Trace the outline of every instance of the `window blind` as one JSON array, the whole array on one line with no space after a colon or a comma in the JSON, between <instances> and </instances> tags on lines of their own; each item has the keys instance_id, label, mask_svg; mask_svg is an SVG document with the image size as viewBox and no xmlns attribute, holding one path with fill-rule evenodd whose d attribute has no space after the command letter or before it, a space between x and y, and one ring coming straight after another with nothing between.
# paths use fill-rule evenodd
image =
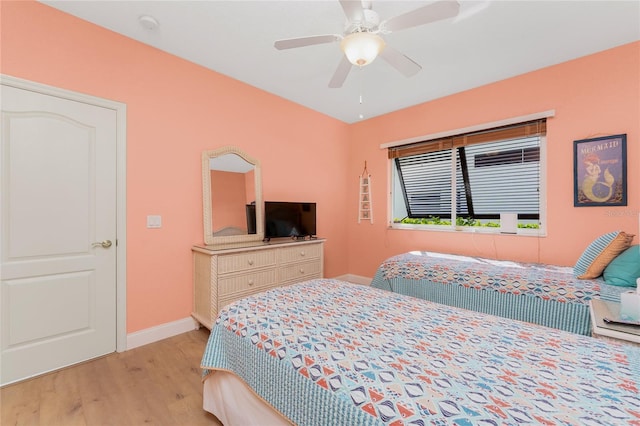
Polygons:
<instances>
[{"instance_id":1,"label":"window blind","mask_svg":"<svg viewBox=\"0 0 640 426\"><path fill-rule=\"evenodd\" d=\"M452 197L451 192L451 165L452 153L450 149L438 152L421 154L415 156L396 159L397 170L403 182L407 216L411 218L433 216L450 217Z\"/></svg>"},{"instance_id":2,"label":"window blind","mask_svg":"<svg viewBox=\"0 0 640 426\"><path fill-rule=\"evenodd\" d=\"M388 148L388 158L391 159L417 155L473 145L483 143L525 138L546 135L546 118L511 125L498 127L481 131L463 134L437 139L393 147Z\"/></svg>"},{"instance_id":3,"label":"window blind","mask_svg":"<svg viewBox=\"0 0 640 426\"><path fill-rule=\"evenodd\" d=\"M418 154L393 159L403 192L407 217L412 218L438 217L443 218L451 218L451 206L455 203L456 216L469 217L480 219L498 219L501 212L517 212L520 219L538 219L540 198L540 136L532 137L485 143L456 148ZM452 188L452 164L453 152L457 152L455 165L456 185Z\"/></svg>"},{"instance_id":4,"label":"window blind","mask_svg":"<svg viewBox=\"0 0 640 426\"><path fill-rule=\"evenodd\" d=\"M467 160L468 179L472 196L472 211L457 210L459 214L472 216L478 218L497 218L500 212L517 212L520 219L535 219L539 218L540 188L540 141L539 136L527 138L475 145L465 148Z\"/></svg>"}]
</instances>

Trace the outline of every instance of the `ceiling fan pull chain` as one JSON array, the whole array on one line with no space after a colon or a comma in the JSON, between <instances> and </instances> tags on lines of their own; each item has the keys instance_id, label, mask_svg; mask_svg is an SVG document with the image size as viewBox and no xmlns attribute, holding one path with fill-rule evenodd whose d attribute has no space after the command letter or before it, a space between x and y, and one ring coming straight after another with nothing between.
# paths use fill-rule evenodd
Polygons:
<instances>
[{"instance_id":1,"label":"ceiling fan pull chain","mask_svg":"<svg viewBox=\"0 0 640 426\"><path fill-rule=\"evenodd\" d=\"M362 71L363 67L359 67L359 102L360 108L359 119L363 119L364 118L363 109L363 76Z\"/></svg>"},{"instance_id":2,"label":"ceiling fan pull chain","mask_svg":"<svg viewBox=\"0 0 640 426\"><path fill-rule=\"evenodd\" d=\"M363 103L363 81L362 72L362 68L360 65L359 70L359 102L361 106Z\"/></svg>"}]
</instances>

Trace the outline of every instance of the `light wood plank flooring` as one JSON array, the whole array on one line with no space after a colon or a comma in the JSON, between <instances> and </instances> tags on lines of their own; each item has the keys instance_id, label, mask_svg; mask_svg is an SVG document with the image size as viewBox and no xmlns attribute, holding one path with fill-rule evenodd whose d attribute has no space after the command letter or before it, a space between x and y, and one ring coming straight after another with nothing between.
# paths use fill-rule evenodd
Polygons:
<instances>
[{"instance_id":1,"label":"light wood plank flooring","mask_svg":"<svg viewBox=\"0 0 640 426\"><path fill-rule=\"evenodd\" d=\"M209 333L206 328L200 329L121 353L116 353L12 385L0 389L1 424L5 426L14 425L68 426L73 425L106 425L131 426L147 424L162 425L222 425L215 417L202 409L202 388L200 362Z\"/></svg>"}]
</instances>

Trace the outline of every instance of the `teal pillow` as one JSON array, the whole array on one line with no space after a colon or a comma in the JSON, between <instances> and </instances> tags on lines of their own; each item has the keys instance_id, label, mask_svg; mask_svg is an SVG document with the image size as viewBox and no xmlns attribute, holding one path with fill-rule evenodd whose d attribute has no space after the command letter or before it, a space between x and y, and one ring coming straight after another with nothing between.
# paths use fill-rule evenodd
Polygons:
<instances>
[{"instance_id":1,"label":"teal pillow","mask_svg":"<svg viewBox=\"0 0 640 426\"><path fill-rule=\"evenodd\" d=\"M640 276L640 245L634 245L623 252L613 259L605 269L603 275L605 282L615 286L632 287L636 287L636 281Z\"/></svg>"}]
</instances>

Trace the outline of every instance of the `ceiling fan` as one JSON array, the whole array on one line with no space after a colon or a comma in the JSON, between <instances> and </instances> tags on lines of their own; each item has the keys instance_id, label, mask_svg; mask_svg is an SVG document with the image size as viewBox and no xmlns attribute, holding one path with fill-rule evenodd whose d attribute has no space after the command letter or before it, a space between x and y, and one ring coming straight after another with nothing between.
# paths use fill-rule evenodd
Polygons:
<instances>
[{"instance_id":1,"label":"ceiling fan","mask_svg":"<svg viewBox=\"0 0 640 426\"><path fill-rule=\"evenodd\" d=\"M372 9L371 1L363 0L338 0L348 20L343 35L333 34L311 36L279 40L273 44L276 49L281 50L340 41L341 48L345 54L342 59L329 83L329 88L338 88L342 86L353 65L362 67L372 62L378 55L405 76L409 77L420 71L422 67L414 61L397 50L390 46L386 45L381 35L454 17L459 13L460 5L456 0L441 0L391 18L381 21L377 13Z\"/></svg>"}]
</instances>

